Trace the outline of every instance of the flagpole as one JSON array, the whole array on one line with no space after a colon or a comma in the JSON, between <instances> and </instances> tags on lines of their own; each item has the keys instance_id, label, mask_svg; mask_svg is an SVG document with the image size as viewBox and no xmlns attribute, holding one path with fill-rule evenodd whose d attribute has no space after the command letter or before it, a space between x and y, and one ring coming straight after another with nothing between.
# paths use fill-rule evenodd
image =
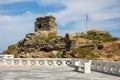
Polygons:
<instances>
[{"instance_id":1,"label":"flagpole","mask_svg":"<svg viewBox=\"0 0 120 80\"><path fill-rule=\"evenodd\" d=\"M86 31L87 33L88 21L88 16L86 12Z\"/></svg>"}]
</instances>

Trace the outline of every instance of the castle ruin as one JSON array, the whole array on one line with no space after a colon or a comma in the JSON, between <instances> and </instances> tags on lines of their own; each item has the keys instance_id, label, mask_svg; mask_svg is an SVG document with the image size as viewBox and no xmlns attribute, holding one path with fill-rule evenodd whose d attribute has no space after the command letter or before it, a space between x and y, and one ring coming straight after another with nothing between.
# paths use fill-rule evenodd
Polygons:
<instances>
[{"instance_id":1,"label":"castle ruin","mask_svg":"<svg viewBox=\"0 0 120 80\"><path fill-rule=\"evenodd\" d=\"M57 27L56 21L55 23L56 18L50 15L51 16L40 17L36 19L35 24L35 32L44 32L48 34L48 36L57 36L57 32L58 34L57 30L56 26Z\"/></svg>"}]
</instances>

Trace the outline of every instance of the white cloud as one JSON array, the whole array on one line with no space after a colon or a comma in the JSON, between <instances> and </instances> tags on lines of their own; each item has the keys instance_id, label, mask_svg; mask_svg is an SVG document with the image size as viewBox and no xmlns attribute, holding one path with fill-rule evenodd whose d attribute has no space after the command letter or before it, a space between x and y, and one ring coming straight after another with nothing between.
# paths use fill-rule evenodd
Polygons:
<instances>
[{"instance_id":1,"label":"white cloud","mask_svg":"<svg viewBox=\"0 0 120 80\"><path fill-rule=\"evenodd\" d=\"M0 0L0 4L6 4L15 3L24 2L33 1L35 0Z\"/></svg>"},{"instance_id":2,"label":"white cloud","mask_svg":"<svg viewBox=\"0 0 120 80\"><path fill-rule=\"evenodd\" d=\"M109 12L109 14L108 16L102 16L105 18L105 17L109 18L108 17L113 18L115 17L116 19L116 15L113 14L119 13L120 13L120 12L112 12L112 14L110 14L109 11L107 14L108 7L110 7L116 4L119 0L109 0L109 3L108 0L101 0L103 1L99 0L75 0L73 1L64 1L63 3L66 7L66 9L61 11L62 12L53 13L59 18L57 19L61 19L61 22L62 20L64 25L65 23L63 22L67 22L66 23L72 20L72 21L76 20L80 19L79 20L83 19L83 13L85 16L85 13L89 13L87 14L90 15L91 19L92 17L96 17L96 18L100 16L95 15L93 14L98 14L98 13L102 15L104 10L105 11L106 11L105 15L106 14L107 15ZM117 8L113 8L113 10L115 9ZM112 17L110 16L112 15ZM92 15L94 16L91 16Z\"/></svg>"},{"instance_id":3,"label":"white cloud","mask_svg":"<svg viewBox=\"0 0 120 80\"><path fill-rule=\"evenodd\" d=\"M53 5L59 5L60 4L58 0L46 0L48 1L44 0L36 0L36 2L42 6L46 6Z\"/></svg>"},{"instance_id":4,"label":"white cloud","mask_svg":"<svg viewBox=\"0 0 120 80\"><path fill-rule=\"evenodd\" d=\"M114 12L115 11L109 12L110 11L106 12L101 12L93 14L91 14L91 16L92 20L99 21L108 20L118 18L120 18L120 11L116 12L118 11Z\"/></svg>"},{"instance_id":5,"label":"white cloud","mask_svg":"<svg viewBox=\"0 0 120 80\"><path fill-rule=\"evenodd\" d=\"M15 26L12 25L19 25L17 26L14 27L19 27L22 26L20 25L25 26L26 24L30 24L32 21L34 23L35 18L38 16L40 16L40 14L35 14L28 11L28 12L25 13L21 15L13 16L4 15L0 15L1 19L0 20L0 25L5 26L6 28L7 25L12 28ZM0 26L0 28L1 28L1 27ZM17 29L18 28L16 28L16 29Z\"/></svg>"},{"instance_id":6,"label":"white cloud","mask_svg":"<svg viewBox=\"0 0 120 80\"><path fill-rule=\"evenodd\" d=\"M72 26L68 25L70 23L74 23L74 29L71 29L69 32L80 31L85 31L85 17L86 13L88 14L89 18L89 29L93 29L93 25L94 27L95 25L96 29L102 29L100 30L104 29L108 30L113 29L113 25L115 30L115 28L119 28L120 23L116 22L111 22L112 18L113 19L119 18L120 20L120 14L119 16L120 12L120 3L119 5L120 1L118 0L108 0L110 1L106 0L61 0L56 3L59 3L65 6L66 8L58 12L50 13L46 13L49 14L54 14L52 15L56 16L58 24L62 26L63 27L68 27L68 29ZM69 31L67 30L65 31L64 29L64 32L68 32ZM102 25L105 28L101 28ZM49 4L51 3L50 1Z\"/></svg>"},{"instance_id":7,"label":"white cloud","mask_svg":"<svg viewBox=\"0 0 120 80\"><path fill-rule=\"evenodd\" d=\"M34 24L36 17L40 16L40 14L36 14L29 12L27 12L24 14L16 16L12 16L0 15L0 30L1 34L0 35L1 39L0 40L1 40L0 47L0 51L7 49L7 46L13 44L17 43L19 41L24 38L27 33L30 33L34 31Z\"/></svg>"}]
</instances>

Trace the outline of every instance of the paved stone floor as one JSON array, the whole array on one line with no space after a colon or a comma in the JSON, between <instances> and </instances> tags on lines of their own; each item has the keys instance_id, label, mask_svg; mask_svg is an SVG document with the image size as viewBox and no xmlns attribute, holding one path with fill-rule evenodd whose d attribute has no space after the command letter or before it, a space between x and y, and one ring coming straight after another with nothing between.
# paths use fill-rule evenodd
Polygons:
<instances>
[{"instance_id":1,"label":"paved stone floor","mask_svg":"<svg viewBox=\"0 0 120 80\"><path fill-rule=\"evenodd\" d=\"M95 72L94 72L87 74L82 73L78 72L76 72L75 73L74 68L68 67L8 67L10 68L6 67L8 68L4 67L0 67L0 80L120 80L120 77L116 76L109 75L101 73Z\"/></svg>"}]
</instances>

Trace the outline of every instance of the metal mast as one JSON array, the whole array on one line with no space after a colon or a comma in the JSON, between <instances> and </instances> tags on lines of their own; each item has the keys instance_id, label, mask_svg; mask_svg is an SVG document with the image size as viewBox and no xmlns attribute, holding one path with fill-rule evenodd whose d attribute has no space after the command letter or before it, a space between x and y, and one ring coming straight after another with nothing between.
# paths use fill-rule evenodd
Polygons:
<instances>
[{"instance_id":1,"label":"metal mast","mask_svg":"<svg viewBox=\"0 0 120 80\"><path fill-rule=\"evenodd\" d=\"M86 12L86 31L87 33L88 23L88 16Z\"/></svg>"}]
</instances>

